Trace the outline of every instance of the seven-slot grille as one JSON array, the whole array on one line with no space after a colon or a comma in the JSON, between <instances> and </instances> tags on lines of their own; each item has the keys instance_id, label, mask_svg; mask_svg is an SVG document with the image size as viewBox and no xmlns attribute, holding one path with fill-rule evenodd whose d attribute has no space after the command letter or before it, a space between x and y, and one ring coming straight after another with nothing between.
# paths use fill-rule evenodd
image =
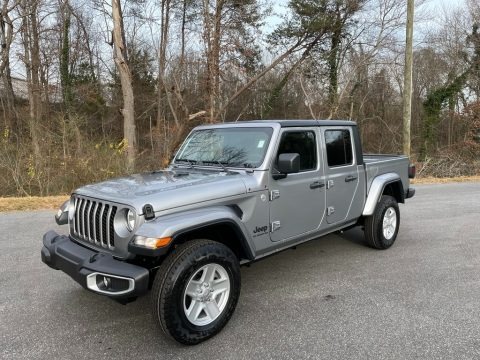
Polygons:
<instances>
[{"instance_id":1,"label":"seven-slot grille","mask_svg":"<svg viewBox=\"0 0 480 360\"><path fill-rule=\"evenodd\" d=\"M74 199L74 204L75 210L73 220L73 232L75 237L89 242L96 245L113 250L115 245L114 242L114 218L117 211L117 206L101 201L75 196Z\"/></svg>"}]
</instances>

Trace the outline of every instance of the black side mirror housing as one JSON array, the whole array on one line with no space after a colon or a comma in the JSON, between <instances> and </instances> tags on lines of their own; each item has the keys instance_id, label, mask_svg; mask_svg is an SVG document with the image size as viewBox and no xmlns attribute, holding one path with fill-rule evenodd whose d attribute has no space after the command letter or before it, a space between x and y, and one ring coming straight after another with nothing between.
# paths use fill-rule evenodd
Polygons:
<instances>
[{"instance_id":1,"label":"black side mirror housing","mask_svg":"<svg viewBox=\"0 0 480 360\"><path fill-rule=\"evenodd\" d=\"M277 167L279 174L274 174L274 179L278 180L284 178L289 174L294 173L298 173L300 169L300 155L297 153L284 153L279 155Z\"/></svg>"}]
</instances>

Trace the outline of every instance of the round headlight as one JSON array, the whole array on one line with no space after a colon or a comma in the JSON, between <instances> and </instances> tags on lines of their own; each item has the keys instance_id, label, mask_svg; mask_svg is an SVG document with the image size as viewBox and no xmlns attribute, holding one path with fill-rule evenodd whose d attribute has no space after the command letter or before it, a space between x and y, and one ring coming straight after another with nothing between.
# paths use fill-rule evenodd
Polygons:
<instances>
[{"instance_id":1,"label":"round headlight","mask_svg":"<svg viewBox=\"0 0 480 360\"><path fill-rule=\"evenodd\" d=\"M134 229L135 225L136 216L134 211L130 209L128 211L127 209L126 217L127 227L129 231L132 231Z\"/></svg>"}]
</instances>

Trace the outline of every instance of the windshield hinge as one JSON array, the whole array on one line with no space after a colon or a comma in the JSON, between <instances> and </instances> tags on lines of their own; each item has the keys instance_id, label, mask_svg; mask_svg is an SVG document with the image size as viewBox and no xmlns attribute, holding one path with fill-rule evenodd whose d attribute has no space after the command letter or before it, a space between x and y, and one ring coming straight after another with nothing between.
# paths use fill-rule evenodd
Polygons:
<instances>
[{"instance_id":1,"label":"windshield hinge","mask_svg":"<svg viewBox=\"0 0 480 360\"><path fill-rule=\"evenodd\" d=\"M280 197L280 191L278 190L272 190L270 193L270 201L272 201Z\"/></svg>"}]
</instances>

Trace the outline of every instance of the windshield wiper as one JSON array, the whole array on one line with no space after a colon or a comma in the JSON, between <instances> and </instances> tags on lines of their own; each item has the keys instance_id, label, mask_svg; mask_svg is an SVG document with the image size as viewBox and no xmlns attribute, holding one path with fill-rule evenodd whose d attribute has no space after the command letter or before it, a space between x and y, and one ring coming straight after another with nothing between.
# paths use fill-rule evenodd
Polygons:
<instances>
[{"instance_id":1,"label":"windshield wiper","mask_svg":"<svg viewBox=\"0 0 480 360\"><path fill-rule=\"evenodd\" d=\"M216 162L221 166L224 171L225 172L229 172L229 170L222 162L218 161Z\"/></svg>"},{"instance_id":2,"label":"windshield wiper","mask_svg":"<svg viewBox=\"0 0 480 360\"><path fill-rule=\"evenodd\" d=\"M176 165L178 161L179 162L185 163L190 167L188 168L193 168L193 165L197 163L197 161L188 159L175 159L174 165Z\"/></svg>"},{"instance_id":3,"label":"windshield wiper","mask_svg":"<svg viewBox=\"0 0 480 360\"><path fill-rule=\"evenodd\" d=\"M218 160L212 160L210 161L201 161L200 165L201 164L211 164L209 165L217 164L221 166L224 172L230 172L231 170L227 168L225 164Z\"/></svg>"}]
</instances>

